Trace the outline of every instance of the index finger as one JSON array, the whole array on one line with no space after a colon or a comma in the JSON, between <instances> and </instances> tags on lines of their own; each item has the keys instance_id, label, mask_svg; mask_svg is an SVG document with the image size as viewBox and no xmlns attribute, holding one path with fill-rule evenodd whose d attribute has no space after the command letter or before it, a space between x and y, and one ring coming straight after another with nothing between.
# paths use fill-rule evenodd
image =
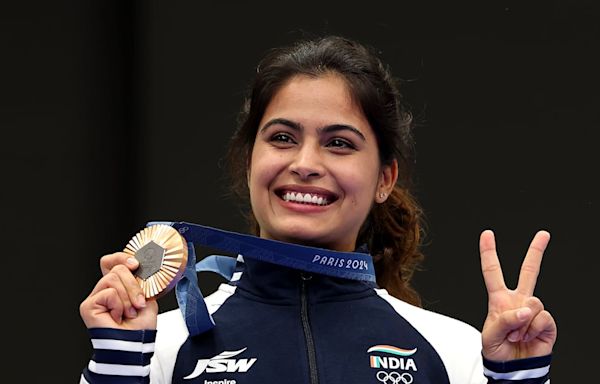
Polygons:
<instances>
[{"instance_id":1,"label":"index finger","mask_svg":"<svg viewBox=\"0 0 600 384\"><path fill-rule=\"evenodd\" d=\"M100 265L103 276L112 270L112 268L116 266L121 264L126 266L132 271L138 268L139 262L131 255L127 253L123 252L115 252L117 253L110 254L103 256L100 260Z\"/></svg>"},{"instance_id":2,"label":"index finger","mask_svg":"<svg viewBox=\"0 0 600 384\"><path fill-rule=\"evenodd\" d=\"M521 267L518 283L516 291L528 296L532 296L536 285L537 278L539 274L542 259L545 250L550 239L550 234L546 231L538 231L534 237L530 245Z\"/></svg>"},{"instance_id":3,"label":"index finger","mask_svg":"<svg viewBox=\"0 0 600 384\"><path fill-rule=\"evenodd\" d=\"M496 250L496 246L494 234L491 230L484 230L480 236L480 248L481 266L485 284L489 295L490 294L497 291L506 289L505 283L501 267Z\"/></svg>"}]
</instances>

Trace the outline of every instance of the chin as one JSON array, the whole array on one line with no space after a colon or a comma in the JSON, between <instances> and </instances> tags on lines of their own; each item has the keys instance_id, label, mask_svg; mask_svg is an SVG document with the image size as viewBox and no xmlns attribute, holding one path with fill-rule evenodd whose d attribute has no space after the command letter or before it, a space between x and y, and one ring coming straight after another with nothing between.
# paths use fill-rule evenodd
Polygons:
<instances>
[{"instance_id":1,"label":"chin","mask_svg":"<svg viewBox=\"0 0 600 384\"><path fill-rule=\"evenodd\" d=\"M354 245L349 236L340 236L330 230L334 223L319 223L312 220L287 220L272 224L265 227L261 226L260 236L271 239L290 243L334 250L353 251L355 248L349 249Z\"/></svg>"}]
</instances>

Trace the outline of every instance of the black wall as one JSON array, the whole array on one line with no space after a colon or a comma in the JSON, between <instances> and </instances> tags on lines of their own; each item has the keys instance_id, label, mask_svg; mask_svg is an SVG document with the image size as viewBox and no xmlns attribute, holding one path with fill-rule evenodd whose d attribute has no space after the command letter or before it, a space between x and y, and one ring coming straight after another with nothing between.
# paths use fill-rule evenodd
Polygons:
<instances>
[{"instance_id":1,"label":"black wall","mask_svg":"<svg viewBox=\"0 0 600 384\"><path fill-rule=\"evenodd\" d=\"M90 357L90 345L77 308L100 276L98 258L120 249L149 220L185 220L242 232L244 228L238 206L228 197L220 162L246 85L266 49L310 34L339 33L379 48L396 75L405 80L405 93L417 117L417 194L427 213L426 264L414 279L427 307L481 327L486 310L485 290L479 269L478 236L483 229L494 228L508 285L515 286L520 262L535 231L544 228L553 234L536 292L558 321L559 334L552 373L556 382L577 382L591 376L597 338L593 298L598 267L598 158L595 139L599 123L599 11L595 1L553 1L430 2L426 1L316 2L288 3L271 1L259 7L255 2L139 1L22 2L0 6L0 107L4 260L2 313L7 335L10 367L31 381L50 378L74 383ZM202 275L205 294L220 280ZM174 308L173 295L162 299L161 311Z\"/></svg>"}]
</instances>

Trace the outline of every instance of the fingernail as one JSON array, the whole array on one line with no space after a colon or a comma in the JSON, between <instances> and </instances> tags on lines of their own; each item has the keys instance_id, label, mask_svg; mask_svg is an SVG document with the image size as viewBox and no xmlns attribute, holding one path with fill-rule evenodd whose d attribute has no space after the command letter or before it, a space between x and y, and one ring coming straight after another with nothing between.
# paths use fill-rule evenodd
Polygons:
<instances>
[{"instance_id":1,"label":"fingernail","mask_svg":"<svg viewBox=\"0 0 600 384\"><path fill-rule=\"evenodd\" d=\"M130 307L129 309L129 313L130 317L137 317L137 312L134 307Z\"/></svg>"},{"instance_id":2,"label":"fingernail","mask_svg":"<svg viewBox=\"0 0 600 384\"><path fill-rule=\"evenodd\" d=\"M139 307L144 308L146 307L146 300L144 296L145 295L139 294L137 297L137 302Z\"/></svg>"},{"instance_id":3,"label":"fingernail","mask_svg":"<svg viewBox=\"0 0 600 384\"><path fill-rule=\"evenodd\" d=\"M517 342L519 338L519 332L517 331L513 331L507 337L510 342Z\"/></svg>"},{"instance_id":4,"label":"fingernail","mask_svg":"<svg viewBox=\"0 0 600 384\"><path fill-rule=\"evenodd\" d=\"M136 259L132 257L131 257L126 260L127 264L128 264L133 266L138 264L138 263L137 259Z\"/></svg>"}]
</instances>

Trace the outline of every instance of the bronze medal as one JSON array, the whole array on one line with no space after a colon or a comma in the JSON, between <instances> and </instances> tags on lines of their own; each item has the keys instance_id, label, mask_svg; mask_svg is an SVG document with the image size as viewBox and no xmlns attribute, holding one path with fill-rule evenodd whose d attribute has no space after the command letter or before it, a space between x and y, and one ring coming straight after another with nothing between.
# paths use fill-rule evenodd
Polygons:
<instances>
[{"instance_id":1,"label":"bronze medal","mask_svg":"<svg viewBox=\"0 0 600 384\"><path fill-rule=\"evenodd\" d=\"M146 298L157 298L172 289L182 277L187 262L188 254L187 243L177 230L168 225L156 224L145 228L134 236L123 251L133 256L139 261L140 266L134 273Z\"/></svg>"}]
</instances>

